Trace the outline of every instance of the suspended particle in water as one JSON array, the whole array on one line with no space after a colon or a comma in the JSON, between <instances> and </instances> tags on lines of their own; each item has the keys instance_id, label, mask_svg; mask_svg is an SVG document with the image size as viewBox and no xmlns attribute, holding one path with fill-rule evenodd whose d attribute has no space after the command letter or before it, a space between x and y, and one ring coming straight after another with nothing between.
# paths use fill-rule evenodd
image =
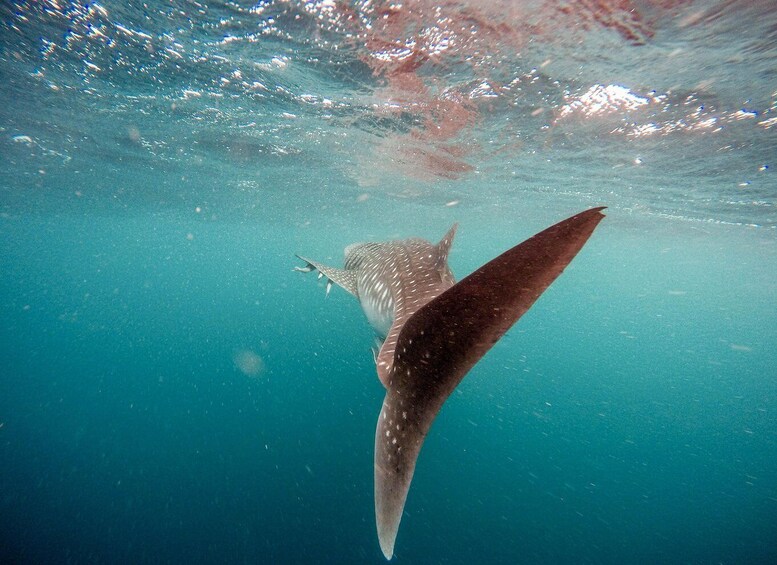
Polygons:
<instances>
[{"instance_id":1,"label":"suspended particle in water","mask_svg":"<svg viewBox=\"0 0 777 565\"><path fill-rule=\"evenodd\" d=\"M252 351L247 349L242 349L234 352L233 355L233 361L236 367L244 374L251 377L259 376L263 371L265 366L263 360L259 355Z\"/></svg>"}]
</instances>

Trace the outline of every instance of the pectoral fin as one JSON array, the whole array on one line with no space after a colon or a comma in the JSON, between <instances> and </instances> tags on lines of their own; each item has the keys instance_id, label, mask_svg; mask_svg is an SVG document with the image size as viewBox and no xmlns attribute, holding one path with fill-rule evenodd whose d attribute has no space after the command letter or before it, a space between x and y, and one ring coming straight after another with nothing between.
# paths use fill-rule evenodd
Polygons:
<instances>
[{"instance_id":1,"label":"pectoral fin","mask_svg":"<svg viewBox=\"0 0 777 565\"><path fill-rule=\"evenodd\" d=\"M307 264L303 267L295 267L294 270L302 272L310 272L317 269L321 275L326 276L332 282L336 284L355 296L358 296L356 275L354 271L345 269L341 269L330 267L298 255L296 256ZM326 294L328 295L332 284L328 282Z\"/></svg>"}]
</instances>

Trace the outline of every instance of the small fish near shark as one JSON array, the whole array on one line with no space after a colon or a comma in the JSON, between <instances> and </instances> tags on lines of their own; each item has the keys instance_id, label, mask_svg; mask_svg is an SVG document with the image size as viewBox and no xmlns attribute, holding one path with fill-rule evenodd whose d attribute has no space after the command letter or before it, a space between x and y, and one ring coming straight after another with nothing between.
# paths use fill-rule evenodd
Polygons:
<instances>
[{"instance_id":1,"label":"small fish near shark","mask_svg":"<svg viewBox=\"0 0 777 565\"><path fill-rule=\"evenodd\" d=\"M319 271L319 277L327 277L327 296L334 282L357 298L380 343L375 359L379 379L387 391L377 423L374 458L374 485L376 524L381 549L386 558L391 560L403 510L419 453L431 425L445 401L467 373L520 317L525 313L579 252L604 216L602 206L587 210L551 226L505 252L456 284L447 262L457 225L453 226L437 245L418 238L378 243L358 243L346 247L344 268L333 268L298 255L307 265L294 269L302 272Z\"/></svg>"}]
</instances>

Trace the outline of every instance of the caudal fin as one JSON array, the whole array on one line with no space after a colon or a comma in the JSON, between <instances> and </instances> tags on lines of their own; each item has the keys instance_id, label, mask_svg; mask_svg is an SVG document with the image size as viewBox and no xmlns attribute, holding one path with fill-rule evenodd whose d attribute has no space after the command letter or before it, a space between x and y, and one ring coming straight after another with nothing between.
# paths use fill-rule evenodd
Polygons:
<instances>
[{"instance_id":1,"label":"caudal fin","mask_svg":"<svg viewBox=\"0 0 777 565\"><path fill-rule=\"evenodd\" d=\"M385 382L387 390L376 430L374 467L376 524L381 548L386 558L391 559L403 510L419 452L431 424L445 401L466 374L517 320L524 314L578 253L604 216L602 207L591 209L571 217L548 228L502 254L432 300L412 315L403 326L397 339L393 363Z\"/></svg>"}]
</instances>

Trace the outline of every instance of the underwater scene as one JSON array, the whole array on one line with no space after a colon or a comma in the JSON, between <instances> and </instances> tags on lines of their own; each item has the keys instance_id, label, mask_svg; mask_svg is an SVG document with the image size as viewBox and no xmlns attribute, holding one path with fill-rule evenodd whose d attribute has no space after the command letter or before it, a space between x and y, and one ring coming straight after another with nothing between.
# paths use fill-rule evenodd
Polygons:
<instances>
[{"instance_id":1,"label":"underwater scene","mask_svg":"<svg viewBox=\"0 0 777 565\"><path fill-rule=\"evenodd\" d=\"M219 0L3 0L0 17L0 563L346 563L469 564L777 563L777 5L771 0ZM402 447L414 455L394 468Z\"/></svg>"}]
</instances>

